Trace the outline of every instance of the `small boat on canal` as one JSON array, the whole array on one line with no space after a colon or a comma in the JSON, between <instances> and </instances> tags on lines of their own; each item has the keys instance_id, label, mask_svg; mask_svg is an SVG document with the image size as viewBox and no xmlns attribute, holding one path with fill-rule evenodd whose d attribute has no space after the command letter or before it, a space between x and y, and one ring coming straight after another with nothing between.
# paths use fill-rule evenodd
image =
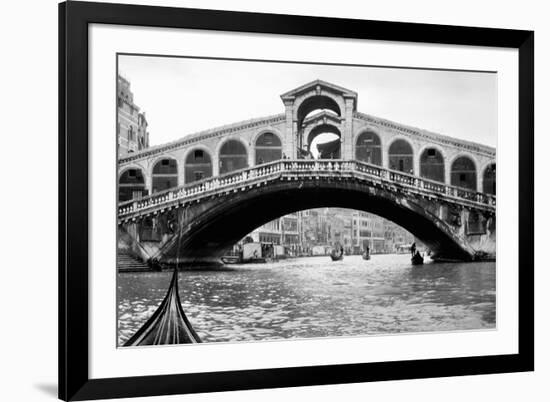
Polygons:
<instances>
[{"instance_id":1,"label":"small boat on canal","mask_svg":"<svg viewBox=\"0 0 550 402\"><path fill-rule=\"evenodd\" d=\"M227 256L222 256L221 259L224 264L238 264L242 263L242 257L239 255L225 255Z\"/></svg>"},{"instance_id":2,"label":"small boat on canal","mask_svg":"<svg viewBox=\"0 0 550 402\"><path fill-rule=\"evenodd\" d=\"M343 260L344 254L343 248L335 248L331 251L330 256L332 260L332 261L336 261Z\"/></svg>"},{"instance_id":3,"label":"small boat on canal","mask_svg":"<svg viewBox=\"0 0 550 402\"><path fill-rule=\"evenodd\" d=\"M422 255L417 251L416 252L411 259L412 266L413 265L422 265L424 261L424 259Z\"/></svg>"},{"instance_id":4,"label":"small boat on canal","mask_svg":"<svg viewBox=\"0 0 550 402\"><path fill-rule=\"evenodd\" d=\"M200 343L201 341L185 314L181 305L178 289L178 270L176 266L168 289L164 299L152 316L145 323L123 346L165 345L170 344L196 343Z\"/></svg>"},{"instance_id":5,"label":"small boat on canal","mask_svg":"<svg viewBox=\"0 0 550 402\"><path fill-rule=\"evenodd\" d=\"M371 258L370 252L369 254L366 250L365 252L363 252L362 256L363 260L370 260Z\"/></svg>"}]
</instances>

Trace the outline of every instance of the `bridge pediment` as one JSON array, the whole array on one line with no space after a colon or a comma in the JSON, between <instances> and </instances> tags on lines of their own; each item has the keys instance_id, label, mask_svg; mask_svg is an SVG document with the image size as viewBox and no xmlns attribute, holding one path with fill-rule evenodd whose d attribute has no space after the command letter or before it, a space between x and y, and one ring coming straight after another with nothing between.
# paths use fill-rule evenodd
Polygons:
<instances>
[{"instance_id":1,"label":"bridge pediment","mask_svg":"<svg viewBox=\"0 0 550 402\"><path fill-rule=\"evenodd\" d=\"M302 126L316 125L321 124L334 124L338 125L342 122L342 118L336 115L326 111L324 111L319 113L305 119Z\"/></svg>"},{"instance_id":2,"label":"bridge pediment","mask_svg":"<svg viewBox=\"0 0 550 402\"><path fill-rule=\"evenodd\" d=\"M347 97L357 98L357 93L353 91L337 85L318 79L317 79L285 93L281 95L281 98L289 98L296 97L304 93L312 91L316 91L320 92L324 90L332 93Z\"/></svg>"},{"instance_id":3,"label":"bridge pediment","mask_svg":"<svg viewBox=\"0 0 550 402\"><path fill-rule=\"evenodd\" d=\"M320 96L328 94L339 97L353 99L353 108L356 109L358 94L352 90L318 79L317 79L285 93L281 95L281 99L286 103L295 101L298 98L311 95L316 95Z\"/></svg>"}]
</instances>

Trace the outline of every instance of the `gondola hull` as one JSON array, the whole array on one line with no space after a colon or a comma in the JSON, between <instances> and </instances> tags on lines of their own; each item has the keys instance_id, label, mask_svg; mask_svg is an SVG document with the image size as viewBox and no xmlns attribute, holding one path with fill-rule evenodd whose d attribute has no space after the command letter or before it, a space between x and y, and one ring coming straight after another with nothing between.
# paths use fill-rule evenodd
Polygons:
<instances>
[{"instance_id":1,"label":"gondola hull","mask_svg":"<svg viewBox=\"0 0 550 402\"><path fill-rule=\"evenodd\" d=\"M165 345L170 344L196 343L200 343L201 341L186 316L181 305L178 289L178 272L176 267L175 269L168 290L164 299L157 309L149 319L123 346Z\"/></svg>"},{"instance_id":2,"label":"gondola hull","mask_svg":"<svg viewBox=\"0 0 550 402\"><path fill-rule=\"evenodd\" d=\"M415 254L411 259L412 266L413 265L422 265L424 262L424 258L419 254Z\"/></svg>"}]
</instances>

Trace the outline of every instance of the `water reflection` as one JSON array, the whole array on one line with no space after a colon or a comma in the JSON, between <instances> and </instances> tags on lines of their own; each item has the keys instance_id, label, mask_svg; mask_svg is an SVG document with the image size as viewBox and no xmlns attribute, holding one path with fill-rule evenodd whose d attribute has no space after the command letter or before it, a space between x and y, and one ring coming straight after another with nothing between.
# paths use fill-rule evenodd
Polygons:
<instances>
[{"instance_id":1,"label":"water reflection","mask_svg":"<svg viewBox=\"0 0 550 402\"><path fill-rule=\"evenodd\" d=\"M369 261L363 261L360 256L347 256L343 261L331 262L329 257L312 257L265 264L236 266L232 269L220 271L181 271L179 282L182 305L196 331L204 342L243 341L290 338L300 338L387 333L495 328L495 263L433 264L411 267L408 255L376 255ZM163 299L170 279L170 272L158 273L135 273L119 274L118 282L119 298L119 342L123 343L146 321Z\"/></svg>"}]
</instances>

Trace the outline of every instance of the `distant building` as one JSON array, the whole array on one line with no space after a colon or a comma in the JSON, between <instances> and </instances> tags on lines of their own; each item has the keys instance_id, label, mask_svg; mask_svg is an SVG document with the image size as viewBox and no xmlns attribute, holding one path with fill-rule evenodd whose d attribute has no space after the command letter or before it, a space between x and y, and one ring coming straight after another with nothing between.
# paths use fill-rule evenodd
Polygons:
<instances>
[{"instance_id":1,"label":"distant building","mask_svg":"<svg viewBox=\"0 0 550 402\"><path fill-rule=\"evenodd\" d=\"M328 253L333 246L341 245L347 254L360 254L368 247L372 253L396 253L401 246L408 246L416 240L413 235L394 223L376 215L361 211L339 208L321 208L302 211L284 216L267 223L256 229L248 235L253 241L284 245L288 255L316 255Z\"/></svg>"},{"instance_id":2,"label":"distant building","mask_svg":"<svg viewBox=\"0 0 550 402\"><path fill-rule=\"evenodd\" d=\"M353 236L352 231L352 211L347 209L337 208L326 208L323 212L326 218L329 228L329 235L328 242L331 246L338 245L342 246L347 254L353 253L352 246L353 248L352 241Z\"/></svg>"},{"instance_id":3,"label":"distant building","mask_svg":"<svg viewBox=\"0 0 550 402\"><path fill-rule=\"evenodd\" d=\"M118 123L117 121L118 157L123 155L141 150L149 147L149 134L147 130L148 124L144 112L140 112L140 108L134 103L134 97L130 87L130 82L119 74L118 78L117 99Z\"/></svg>"},{"instance_id":4,"label":"distant building","mask_svg":"<svg viewBox=\"0 0 550 402\"><path fill-rule=\"evenodd\" d=\"M311 209L311 210L300 211L300 230L301 244L304 251L307 254L312 252L313 247L318 246L324 246L329 244L329 227L327 218L322 209Z\"/></svg>"},{"instance_id":5,"label":"distant building","mask_svg":"<svg viewBox=\"0 0 550 402\"><path fill-rule=\"evenodd\" d=\"M280 218L281 236L282 244L290 250L291 254L295 255L301 252L301 244L299 230L300 226L299 221L299 213L293 213Z\"/></svg>"},{"instance_id":6,"label":"distant building","mask_svg":"<svg viewBox=\"0 0 550 402\"><path fill-rule=\"evenodd\" d=\"M380 253L387 252L385 245L384 228L384 224L386 220L376 215L360 211L352 211L353 227L352 231L353 235L353 253L360 253L368 247L372 253Z\"/></svg>"},{"instance_id":7,"label":"distant building","mask_svg":"<svg viewBox=\"0 0 550 402\"><path fill-rule=\"evenodd\" d=\"M398 225L390 221L385 220L384 225L384 232L385 244L386 252L391 253L396 252L403 246L410 246L415 240L414 236L410 233Z\"/></svg>"},{"instance_id":8,"label":"distant building","mask_svg":"<svg viewBox=\"0 0 550 402\"><path fill-rule=\"evenodd\" d=\"M252 231L249 235L255 242L259 242L272 243L277 245L281 245L281 218L269 222Z\"/></svg>"}]
</instances>

